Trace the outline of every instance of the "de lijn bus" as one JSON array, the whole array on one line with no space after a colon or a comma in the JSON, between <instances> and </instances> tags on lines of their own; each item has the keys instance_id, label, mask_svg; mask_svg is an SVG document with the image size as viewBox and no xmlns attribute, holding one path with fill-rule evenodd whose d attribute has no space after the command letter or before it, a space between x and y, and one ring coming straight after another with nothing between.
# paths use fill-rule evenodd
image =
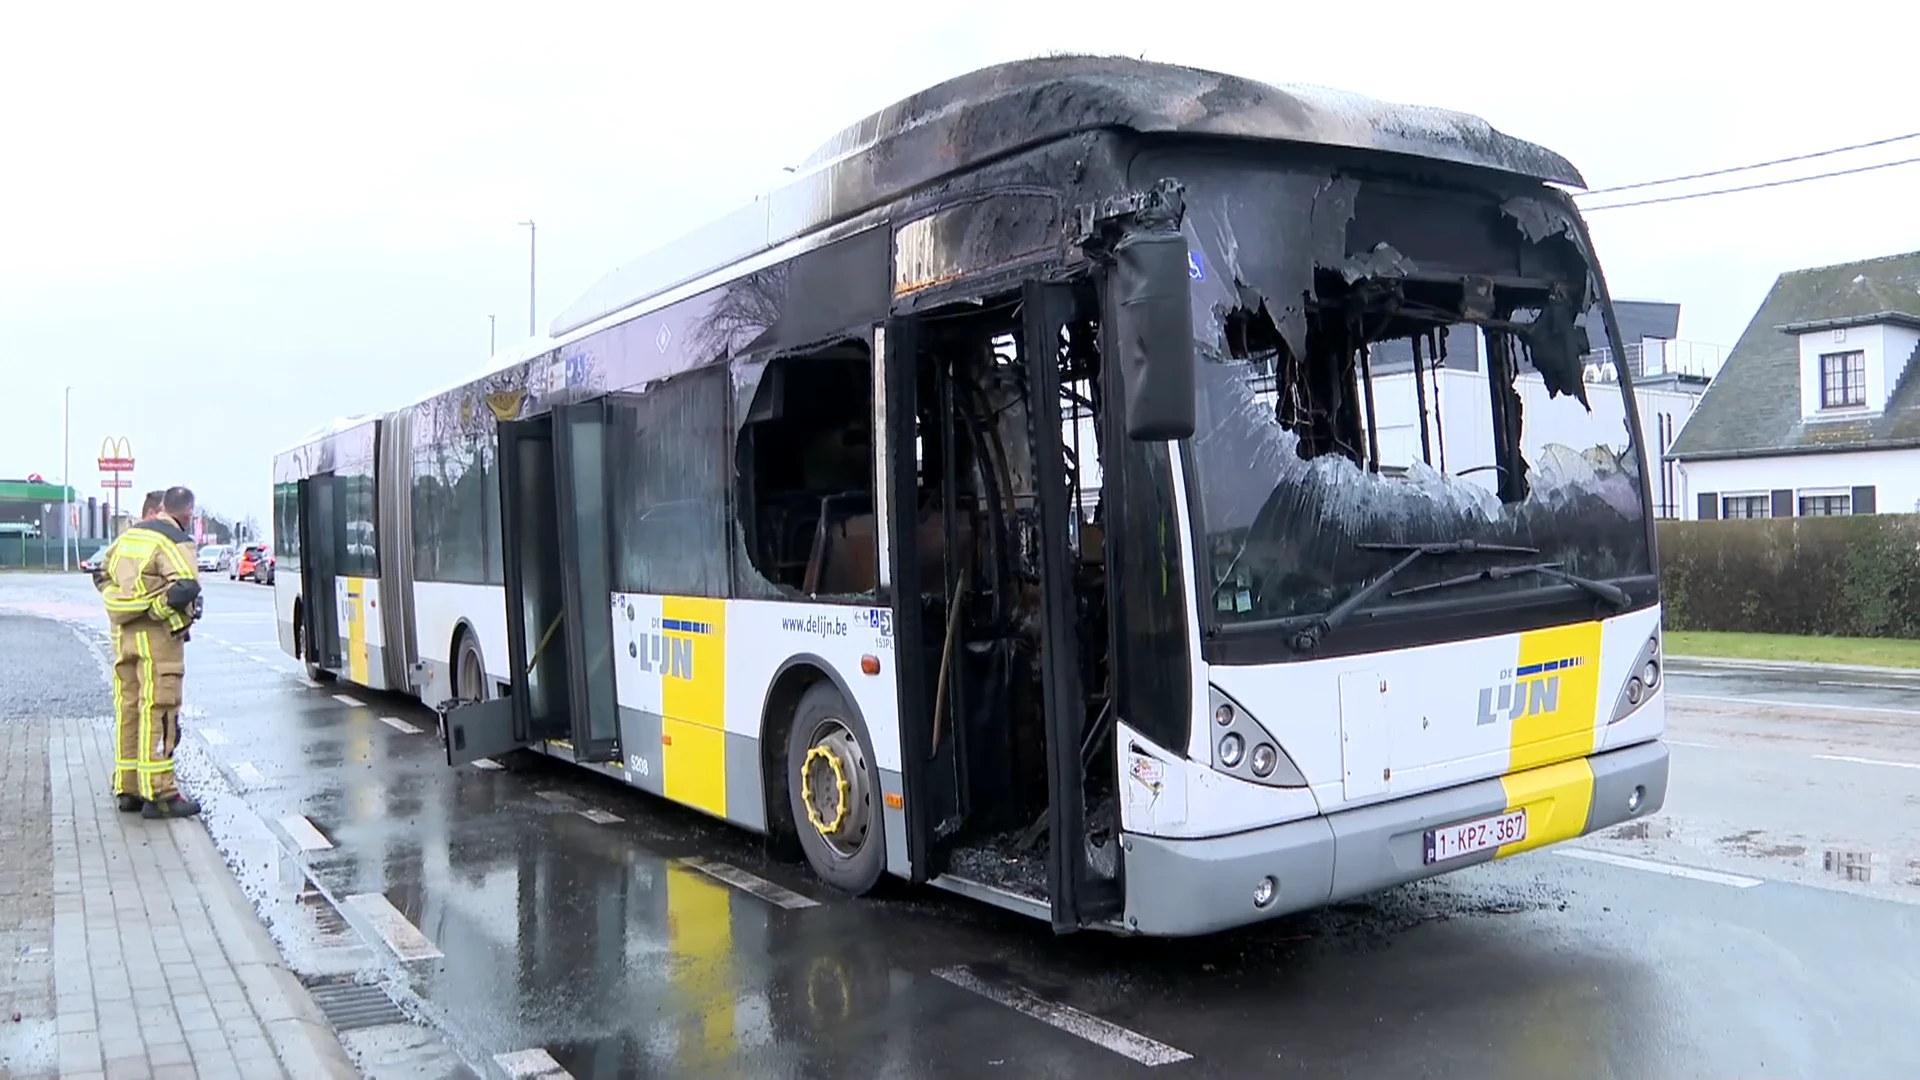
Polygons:
<instances>
[{"instance_id":1,"label":"de lijn bus","mask_svg":"<svg viewBox=\"0 0 1920 1080\"><path fill-rule=\"evenodd\" d=\"M1667 790L1660 609L1647 464L1630 372L1589 383L1583 356L1626 353L1565 159L1467 115L1128 59L1056 56L992 66L925 89L843 130L776 191L605 276L524 350L413 404L334 422L274 458L280 641L315 676L413 695L437 710L449 765L552 754L771 838L771 848L856 896L891 874L1046 919L1056 928L1190 936L1307 909L1589 834L1658 810Z\"/></svg>"}]
</instances>

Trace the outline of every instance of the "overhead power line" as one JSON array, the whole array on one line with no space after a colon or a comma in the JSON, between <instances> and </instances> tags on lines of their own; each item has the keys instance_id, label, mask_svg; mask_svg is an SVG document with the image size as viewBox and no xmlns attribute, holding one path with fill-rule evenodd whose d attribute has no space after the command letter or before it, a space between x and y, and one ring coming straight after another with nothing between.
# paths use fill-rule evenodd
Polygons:
<instances>
[{"instance_id":1,"label":"overhead power line","mask_svg":"<svg viewBox=\"0 0 1920 1080\"><path fill-rule=\"evenodd\" d=\"M1582 215L1608 210L1688 200L1796 184L1899 166L1920 163L1920 157L1882 162L1836 171L1698 192L1580 208Z\"/></svg>"},{"instance_id":2,"label":"overhead power line","mask_svg":"<svg viewBox=\"0 0 1920 1080\"><path fill-rule=\"evenodd\" d=\"M1802 161L1920 138L1920 131L1862 143L1744 165L1673 177L1589 190L1577 193L1578 197L1631 190L1760 169L1777 165Z\"/></svg>"}]
</instances>

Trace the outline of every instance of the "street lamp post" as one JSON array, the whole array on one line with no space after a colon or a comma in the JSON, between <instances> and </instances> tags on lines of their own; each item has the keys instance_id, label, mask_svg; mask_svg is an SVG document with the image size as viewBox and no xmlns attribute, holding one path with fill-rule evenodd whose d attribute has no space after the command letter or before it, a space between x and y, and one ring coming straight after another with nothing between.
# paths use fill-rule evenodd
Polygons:
<instances>
[{"instance_id":1,"label":"street lamp post","mask_svg":"<svg viewBox=\"0 0 1920 1080\"><path fill-rule=\"evenodd\" d=\"M62 481L63 496L61 520L62 544L62 572L70 570L68 551L71 534L71 512L70 431L70 401L72 387L68 385L65 389L63 411L63 458Z\"/></svg>"},{"instance_id":2,"label":"street lamp post","mask_svg":"<svg viewBox=\"0 0 1920 1080\"><path fill-rule=\"evenodd\" d=\"M534 221L528 220L518 224L529 228L529 336L536 336L535 325L535 269L537 228Z\"/></svg>"},{"instance_id":3,"label":"street lamp post","mask_svg":"<svg viewBox=\"0 0 1920 1080\"><path fill-rule=\"evenodd\" d=\"M497 353L496 336L496 315L489 314L489 356L490 358Z\"/></svg>"}]
</instances>

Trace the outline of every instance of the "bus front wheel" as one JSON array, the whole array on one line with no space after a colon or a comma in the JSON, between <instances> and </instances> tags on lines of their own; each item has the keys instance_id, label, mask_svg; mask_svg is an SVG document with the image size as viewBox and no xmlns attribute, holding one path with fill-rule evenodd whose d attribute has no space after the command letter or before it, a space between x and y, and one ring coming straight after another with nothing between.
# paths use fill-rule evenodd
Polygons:
<instances>
[{"instance_id":1,"label":"bus front wheel","mask_svg":"<svg viewBox=\"0 0 1920 1080\"><path fill-rule=\"evenodd\" d=\"M806 858L815 873L829 885L857 896L873 890L885 868L885 846L879 775L873 761L871 740L862 721L831 682L820 682L809 689L799 700L789 735L787 751L788 794L794 821Z\"/></svg>"}]
</instances>

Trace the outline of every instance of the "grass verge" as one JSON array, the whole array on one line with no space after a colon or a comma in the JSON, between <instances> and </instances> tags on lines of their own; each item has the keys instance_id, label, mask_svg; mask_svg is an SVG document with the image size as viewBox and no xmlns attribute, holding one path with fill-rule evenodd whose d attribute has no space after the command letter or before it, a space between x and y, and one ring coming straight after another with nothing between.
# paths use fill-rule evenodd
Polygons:
<instances>
[{"instance_id":1,"label":"grass verge","mask_svg":"<svg viewBox=\"0 0 1920 1080\"><path fill-rule=\"evenodd\" d=\"M1920 669L1920 639L1820 637L1794 635L1670 630L1665 633L1663 652L1673 656L1693 656L1766 661L1790 661Z\"/></svg>"}]
</instances>

